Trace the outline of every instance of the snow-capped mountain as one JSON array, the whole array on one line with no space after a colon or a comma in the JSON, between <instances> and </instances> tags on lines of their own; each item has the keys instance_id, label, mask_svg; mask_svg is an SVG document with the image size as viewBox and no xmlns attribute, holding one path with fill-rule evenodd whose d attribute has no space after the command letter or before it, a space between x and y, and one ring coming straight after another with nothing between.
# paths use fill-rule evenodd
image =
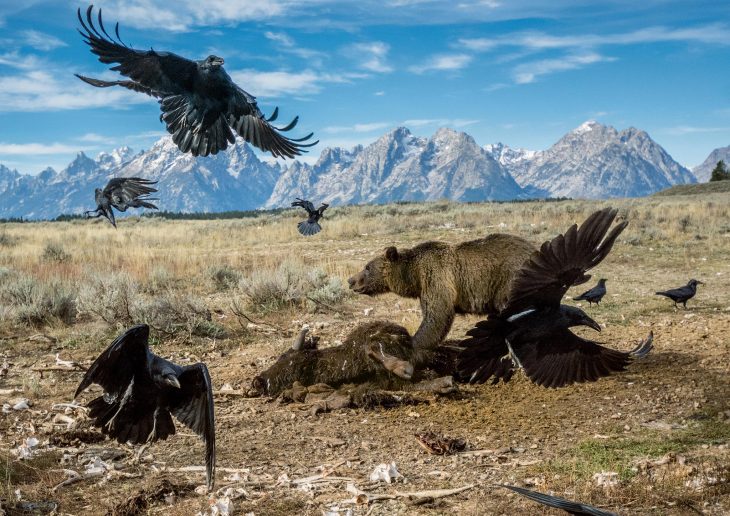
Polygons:
<instances>
[{"instance_id":1,"label":"snow-capped mountain","mask_svg":"<svg viewBox=\"0 0 730 516\"><path fill-rule=\"evenodd\" d=\"M712 171L720 160L724 161L726 167L730 167L730 145L728 146L714 149L703 163L697 166L693 170L693 172L699 182L706 182L710 179ZM0 178L2 177L0 171Z\"/></svg>"},{"instance_id":2,"label":"snow-capped mountain","mask_svg":"<svg viewBox=\"0 0 730 516\"><path fill-rule=\"evenodd\" d=\"M404 200L415 201L446 199L463 201L504 200L524 197L522 190L505 170L467 134L446 128L439 129L431 138L415 137L406 127L399 127L389 132L367 147L358 146L348 152L342 149L325 149L313 168L302 165L291 166L280 178L266 206L286 206L294 196L303 196L332 204L371 203L385 203Z\"/></svg>"},{"instance_id":3,"label":"snow-capped mountain","mask_svg":"<svg viewBox=\"0 0 730 516\"><path fill-rule=\"evenodd\" d=\"M669 154L643 131L632 127L619 132L615 128L592 121L588 121L565 135L549 149L537 153L530 158L519 160L515 163L506 165L509 171L521 186L539 189L554 197L596 198L644 196L673 185L696 182L694 175L687 169L673 160Z\"/></svg>"},{"instance_id":4,"label":"snow-capped mountain","mask_svg":"<svg viewBox=\"0 0 730 516\"><path fill-rule=\"evenodd\" d=\"M493 144L488 144L483 147L488 153L504 167L516 167L523 163L532 159L538 154L538 151L530 150L519 148L512 148L500 142Z\"/></svg>"},{"instance_id":5,"label":"snow-capped mountain","mask_svg":"<svg viewBox=\"0 0 730 516\"><path fill-rule=\"evenodd\" d=\"M696 182L691 172L678 164L644 132L633 128L621 131L590 121L570 132L548 150L532 151L511 148L501 143L481 147L466 133L442 127L430 138L417 137L404 127L393 129L368 146L358 146L352 149L330 148L324 150L314 165L292 160L284 165L261 161L246 143L241 142L216 155L199 159L180 152L167 135L146 151L136 154L127 147L99 154L95 160L80 152L66 168L58 172L50 168L34 176L24 175L0 165L0 217L53 218L61 214L77 214L94 207L94 188L102 188L111 177L138 176L159 180L159 205L162 210L193 212L241 210L286 206L297 196L331 204L382 203L405 200L418 201L444 199L463 201L504 200L535 197L560 196L596 198L646 195L675 184Z\"/></svg>"}]
</instances>

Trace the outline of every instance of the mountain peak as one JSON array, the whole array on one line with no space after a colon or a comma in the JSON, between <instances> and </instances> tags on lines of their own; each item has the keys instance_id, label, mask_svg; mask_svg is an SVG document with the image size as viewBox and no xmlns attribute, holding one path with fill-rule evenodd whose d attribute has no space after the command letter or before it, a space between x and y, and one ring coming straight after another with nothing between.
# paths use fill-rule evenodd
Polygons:
<instances>
[{"instance_id":1,"label":"mountain peak","mask_svg":"<svg viewBox=\"0 0 730 516\"><path fill-rule=\"evenodd\" d=\"M581 134L593 131L599 129L604 129L608 127L594 120L591 119L586 121L576 128L570 132L576 134Z\"/></svg>"}]
</instances>

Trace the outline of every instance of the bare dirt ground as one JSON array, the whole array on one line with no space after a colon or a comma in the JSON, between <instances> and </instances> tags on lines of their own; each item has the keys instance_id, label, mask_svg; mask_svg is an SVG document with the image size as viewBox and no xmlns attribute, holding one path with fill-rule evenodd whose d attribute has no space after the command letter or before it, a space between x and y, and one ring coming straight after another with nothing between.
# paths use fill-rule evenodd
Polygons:
<instances>
[{"instance_id":1,"label":"bare dirt ground","mask_svg":"<svg viewBox=\"0 0 730 516\"><path fill-rule=\"evenodd\" d=\"M207 362L216 390L230 386L235 394L216 395L218 473L216 491L211 496L194 492L204 481L203 472L177 469L202 465L204 444L185 428L167 442L152 444L138 456L138 449L98 439L98 431L89 428L82 411L53 405L70 402L84 371L56 367L55 354L86 367L123 327L81 310L73 321L25 321L10 302L0 310L0 404L29 400L29 410L6 409L0 416L0 493L6 513L15 514L16 500L58 503L58 514L122 514L120 504L141 493L133 502L139 514L187 515L210 511L209 503L228 495L236 514L445 514L557 514L495 485L514 484L575 499L621 514L730 514L730 220L730 198L718 196L615 201L631 224L593 278L607 277L609 293L599 307L583 308L606 329L590 337L619 349L630 349L653 329L656 349L625 372L593 383L554 390L537 387L519 376L507 384L462 387L460 395L431 399L429 403L386 409L349 409L313 415L311 407L243 396L253 377L288 347L301 325L307 322L321 338L320 346L336 345L357 323L375 319L391 320L413 331L421 320L417 302L388 295L376 298L348 296L336 303L292 303L275 310L258 310L237 287L219 290L211 285L207 267L224 263L249 278L257 269L272 270L291 257L343 280L387 245L405 246L431 239L459 242L497 231L519 234L539 244L606 203L571 202L464 206L445 204L334 209L321 234L306 240L295 233L296 212L241 221L174 221L121 220L119 232L95 222L0 225L7 244L0 247L0 267L44 282L60 280L69 288L81 288L93 273L127 272L141 284L150 282L164 266L171 278L164 290L195 294L212 313L212 320L226 330L225 337L153 332L153 351L180 363ZM449 456L428 455L413 436L427 430L466 440L468 452ZM706 282L686 311L652 293L685 283L691 276ZM348 483L373 496L465 487L465 491L442 498L413 500L403 495L359 504ZM74 471L81 474L96 456L119 469L58 487ZM393 462L403 477L390 484L368 480L376 465ZM62 242L70 258L56 261L39 259L47 242ZM458 317L449 338L460 338L478 317ZM18 459L19 447L31 436L39 440L28 458ZM252 323L234 314L237 298L245 309Z\"/></svg>"}]
</instances>

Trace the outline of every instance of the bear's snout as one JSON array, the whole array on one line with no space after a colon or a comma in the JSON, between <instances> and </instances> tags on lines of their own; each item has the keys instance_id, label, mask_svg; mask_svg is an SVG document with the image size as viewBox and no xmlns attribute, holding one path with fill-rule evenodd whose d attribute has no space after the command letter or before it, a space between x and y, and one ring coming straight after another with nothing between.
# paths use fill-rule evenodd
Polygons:
<instances>
[{"instance_id":1,"label":"bear's snout","mask_svg":"<svg viewBox=\"0 0 730 516\"><path fill-rule=\"evenodd\" d=\"M348 279L349 288L354 291L360 293L365 285L364 277L364 273L361 272L353 276Z\"/></svg>"}]
</instances>

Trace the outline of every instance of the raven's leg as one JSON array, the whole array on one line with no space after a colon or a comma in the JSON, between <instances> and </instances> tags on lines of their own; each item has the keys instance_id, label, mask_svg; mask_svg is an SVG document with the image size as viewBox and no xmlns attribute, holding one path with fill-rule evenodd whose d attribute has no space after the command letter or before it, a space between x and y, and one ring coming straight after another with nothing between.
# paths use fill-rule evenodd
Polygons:
<instances>
[{"instance_id":1,"label":"raven's leg","mask_svg":"<svg viewBox=\"0 0 730 516\"><path fill-rule=\"evenodd\" d=\"M687 309L686 302L687 301L684 301L682 302L685 310Z\"/></svg>"}]
</instances>

